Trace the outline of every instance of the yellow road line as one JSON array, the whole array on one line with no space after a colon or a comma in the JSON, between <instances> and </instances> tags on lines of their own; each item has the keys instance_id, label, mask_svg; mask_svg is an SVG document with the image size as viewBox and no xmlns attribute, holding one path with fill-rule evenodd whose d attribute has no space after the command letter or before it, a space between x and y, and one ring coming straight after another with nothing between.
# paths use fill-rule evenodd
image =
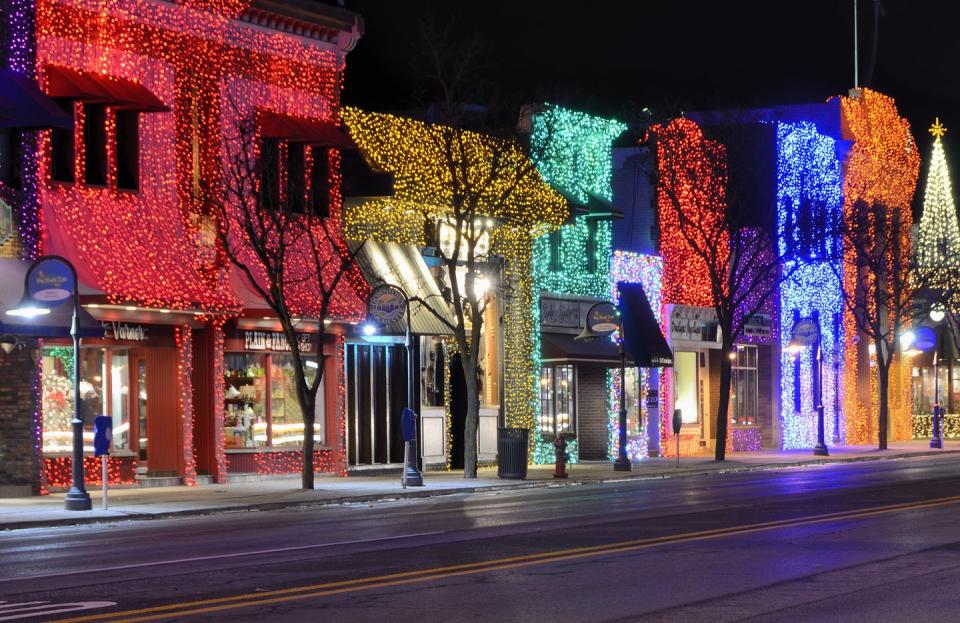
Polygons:
<instances>
[{"instance_id":1,"label":"yellow road line","mask_svg":"<svg viewBox=\"0 0 960 623\"><path fill-rule=\"evenodd\" d=\"M58 623L85 623L95 621L108 621L112 623L130 623L148 621L326 596L371 589L424 582L476 573L496 571L634 551L671 543L682 543L721 537L767 531L779 528L810 525L846 519L855 519L894 512L938 507L960 503L960 496L950 496L921 502L895 504L869 509L847 511L692 532L592 546L580 547L420 570L410 571L269 591L185 602L118 612L94 614L62 620Z\"/></svg>"}]
</instances>

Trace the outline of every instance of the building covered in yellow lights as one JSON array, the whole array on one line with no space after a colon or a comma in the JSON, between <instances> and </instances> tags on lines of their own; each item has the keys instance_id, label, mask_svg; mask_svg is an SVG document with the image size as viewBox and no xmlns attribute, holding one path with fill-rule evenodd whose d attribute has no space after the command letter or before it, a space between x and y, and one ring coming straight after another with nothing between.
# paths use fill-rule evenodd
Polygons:
<instances>
[{"instance_id":1,"label":"building covered in yellow lights","mask_svg":"<svg viewBox=\"0 0 960 623\"><path fill-rule=\"evenodd\" d=\"M456 279L464 280L468 257L464 250L454 251L458 227L469 227L462 214L468 214L476 229L474 254L477 274L474 287L482 301L483 331L480 345L480 419L478 437L480 461L495 461L497 424L532 429L537 394L531 309L535 296L530 272L534 240L564 223L569 213L568 201L544 181L517 142L392 115L345 109L343 116L347 129L370 167L394 175L394 191L390 197L363 198L349 202L346 208L346 232L351 239L416 246L445 295L445 305L452 306L450 275L442 259L456 258ZM423 451L425 464L462 466L464 389L454 341L448 337L421 335L418 344L421 383L419 404L423 418ZM456 145L452 162L444 146Z\"/></svg>"}]
</instances>

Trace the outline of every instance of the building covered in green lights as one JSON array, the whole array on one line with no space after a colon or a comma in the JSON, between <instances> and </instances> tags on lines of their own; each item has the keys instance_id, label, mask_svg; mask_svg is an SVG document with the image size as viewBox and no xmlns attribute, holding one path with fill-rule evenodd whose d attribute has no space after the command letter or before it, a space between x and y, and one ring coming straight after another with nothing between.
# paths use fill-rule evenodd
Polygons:
<instances>
[{"instance_id":1,"label":"building covered in green lights","mask_svg":"<svg viewBox=\"0 0 960 623\"><path fill-rule=\"evenodd\" d=\"M609 387L612 367L620 366L617 347L612 341L580 342L573 339L583 328L587 311L593 303L610 300L612 237L611 219L617 215L612 203L611 153L614 142L628 127L621 122L547 104L532 116L531 154L544 179L579 209L565 226L535 240L532 264L533 285L534 367L536 374L536 400L532 450L535 463L552 463L555 459L554 441L560 432L568 439L570 460L605 460L609 455Z\"/></svg>"}]
</instances>

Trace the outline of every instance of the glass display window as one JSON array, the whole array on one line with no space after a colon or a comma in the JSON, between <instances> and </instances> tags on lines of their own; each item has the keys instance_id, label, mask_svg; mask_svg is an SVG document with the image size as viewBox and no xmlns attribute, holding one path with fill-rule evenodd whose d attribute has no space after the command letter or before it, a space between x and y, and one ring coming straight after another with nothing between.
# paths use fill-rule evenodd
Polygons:
<instances>
[{"instance_id":1,"label":"glass display window","mask_svg":"<svg viewBox=\"0 0 960 623\"><path fill-rule=\"evenodd\" d=\"M571 365L561 365L557 366L545 366L541 369L540 386L540 424L541 432L546 436L554 436L560 432L567 434L576 432L575 373L575 368Z\"/></svg>"},{"instance_id":2,"label":"glass display window","mask_svg":"<svg viewBox=\"0 0 960 623\"><path fill-rule=\"evenodd\" d=\"M225 444L227 448L251 448L269 445L269 436L267 417L267 354L236 354L232 353L225 356L225 384L224 427Z\"/></svg>"},{"instance_id":3,"label":"glass display window","mask_svg":"<svg viewBox=\"0 0 960 623\"><path fill-rule=\"evenodd\" d=\"M300 448L303 443L305 428L297 396L293 355L281 353L228 353L225 358L225 387L224 428L225 444L228 449L279 447ZM324 400L322 384L317 396L314 436L315 443L322 444L324 440L323 404ZM311 383L316 373L316 358L307 358L307 382Z\"/></svg>"},{"instance_id":4,"label":"glass display window","mask_svg":"<svg viewBox=\"0 0 960 623\"><path fill-rule=\"evenodd\" d=\"M112 450L131 450L130 395L130 359L127 350L82 347L80 353L79 385L83 425L84 451L93 452L93 419L102 414L111 417L113 425ZM67 453L72 451L73 387L73 347L49 346L43 349L42 368L42 400L43 422L42 445L44 453Z\"/></svg>"}]
</instances>

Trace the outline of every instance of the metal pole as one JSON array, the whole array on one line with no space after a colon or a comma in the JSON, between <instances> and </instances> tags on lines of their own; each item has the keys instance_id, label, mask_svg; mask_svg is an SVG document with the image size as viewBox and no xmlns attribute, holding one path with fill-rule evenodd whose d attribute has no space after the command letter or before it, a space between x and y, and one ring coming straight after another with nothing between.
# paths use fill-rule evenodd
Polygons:
<instances>
[{"instance_id":1,"label":"metal pole","mask_svg":"<svg viewBox=\"0 0 960 623\"><path fill-rule=\"evenodd\" d=\"M853 25L854 61L854 88L859 88L859 65L858 42L858 5L857 0L853 0Z\"/></svg>"},{"instance_id":2,"label":"metal pole","mask_svg":"<svg viewBox=\"0 0 960 623\"><path fill-rule=\"evenodd\" d=\"M405 475L404 486L424 486L422 474L418 468L418 457L419 453L417 440L419 432L417 421L418 409L414 409L414 384L415 380L413 354L413 340L412 335L410 302L404 290L404 295L406 299L406 342L408 383L407 392L407 404L414 414L414 434L409 443L409 449L405 451L405 464L404 469Z\"/></svg>"},{"instance_id":3,"label":"metal pole","mask_svg":"<svg viewBox=\"0 0 960 623\"><path fill-rule=\"evenodd\" d=\"M932 435L930 443L930 448L942 448L941 425L940 417L941 411L939 396L939 335L937 341L933 362L935 381L935 397L932 420Z\"/></svg>"},{"instance_id":4,"label":"metal pole","mask_svg":"<svg viewBox=\"0 0 960 623\"><path fill-rule=\"evenodd\" d=\"M632 466L627 454L626 446L627 444L627 425L625 395L626 378L625 377L625 352L623 346L622 326L621 325L620 348L620 356L621 360L620 373L620 399L619 422L619 450L618 457L614 464L615 471L631 471Z\"/></svg>"},{"instance_id":5,"label":"metal pole","mask_svg":"<svg viewBox=\"0 0 960 623\"><path fill-rule=\"evenodd\" d=\"M64 499L64 510L75 510L79 511L92 509L92 502L84 484L83 445L83 422L81 408L80 383L80 348L79 325L80 303L78 278L72 265L68 265L72 271L73 281L73 310L71 332L73 347L73 374L74 416L72 422L73 445L72 450L72 480L71 487Z\"/></svg>"},{"instance_id":6,"label":"metal pole","mask_svg":"<svg viewBox=\"0 0 960 623\"><path fill-rule=\"evenodd\" d=\"M817 421L817 431L818 437L816 446L814 449L813 454L817 456L828 456L829 452L825 443L823 394L822 387L823 382L822 377L822 346L821 342L822 336L818 319L818 328L816 344L817 393L816 397Z\"/></svg>"}]
</instances>

